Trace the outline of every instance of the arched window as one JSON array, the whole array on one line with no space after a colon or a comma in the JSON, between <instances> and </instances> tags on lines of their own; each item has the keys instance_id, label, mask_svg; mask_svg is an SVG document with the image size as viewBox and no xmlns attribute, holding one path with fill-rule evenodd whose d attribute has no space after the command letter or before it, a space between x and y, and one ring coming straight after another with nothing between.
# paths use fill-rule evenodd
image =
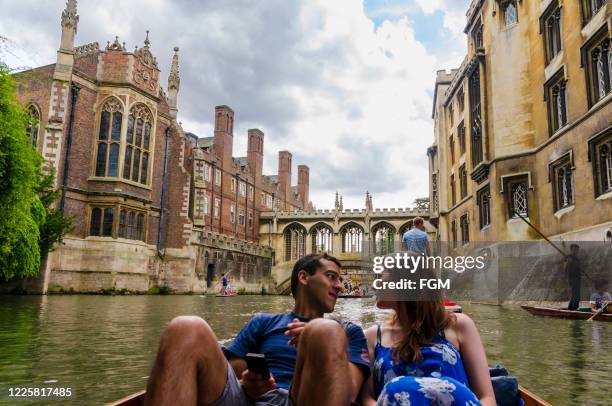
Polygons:
<instances>
[{"instance_id":1,"label":"arched window","mask_svg":"<svg viewBox=\"0 0 612 406\"><path fill-rule=\"evenodd\" d=\"M315 253L320 252L324 252L331 253L333 246L333 233L332 229L327 224L320 223L311 228L310 232L312 241L312 252Z\"/></svg>"},{"instance_id":2,"label":"arched window","mask_svg":"<svg viewBox=\"0 0 612 406\"><path fill-rule=\"evenodd\" d=\"M374 252L377 254L386 254L394 251L394 242L395 228L386 222L382 222L375 225L372 229L372 234L374 238Z\"/></svg>"},{"instance_id":3,"label":"arched window","mask_svg":"<svg viewBox=\"0 0 612 406\"><path fill-rule=\"evenodd\" d=\"M399 228L399 232L400 238L403 238L403 235L413 227L413 224L412 220L404 224Z\"/></svg>"},{"instance_id":4,"label":"arched window","mask_svg":"<svg viewBox=\"0 0 612 406\"><path fill-rule=\"evenodd\" d=\"M342 246L342 252L347 253L358 253L362 252L362 244L364 231L362 227L354 223L350 223L341 228Z\"/></svg>"},{"instance_id":5,"label":"arched window","mask_svg":"<svg viewBox=\"0 0 612 406\"><path fill-rule=\"evenodd\" d=\"M119 154L121 133L122 117L123 112L120 102L115 98L109 98L103 105L101 110L96 159L95 176L106 177L118 177Z\"/></svg>"},{"instance_id":6,"label":"arched window","mask_svg":"<svg viewBox=\"0 0 612 406\"><path fill-rule=\"evenodd\" d=\"M142 104L138 104L130 110L128 120L125 155L123 174L123 178L144 184L148 183L149 153L151 141L153 135L152 130L153 122L152 115L147 107Z\"/></svg>"},{"instance_id":7,"label":"arched window","mask_svg":"<svg viewBox=\"0 0 612 406\"><path fill-rule=\"evenodd\" d=\"M300 258L305 255L305 243L306 231L304 227L299 224L295 223L290 225L286 228L284 232L285 244L285 261L295 260Z\"/></svg>"},{"instance_id":8,"label":"arched window","mask_svg":"<svg viewBox=\"0 0 612 406\"><path fill-rule=\"evenodd\" d=\"M36 148L38 144L40 124L40 113L37 108L33 105L29 105L26 109L26 113L29 117L28 121L28 125L26 128L26 132L30 140L31 144Z\"/></svg>"}]
</instances>

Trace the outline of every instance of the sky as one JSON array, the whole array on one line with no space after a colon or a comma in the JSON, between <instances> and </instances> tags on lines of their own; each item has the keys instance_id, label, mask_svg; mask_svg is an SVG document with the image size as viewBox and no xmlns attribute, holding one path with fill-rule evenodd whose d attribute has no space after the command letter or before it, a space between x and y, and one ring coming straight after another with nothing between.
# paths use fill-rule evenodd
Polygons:
<instances>
[{"instance_id":1,"label":"sky","mask_svg":"<svg viewBox=\"0 0 612 406\"><path fill-rule=\"evenodd\" d=\"M117 35L129 50L142 46L146 30L150 30L151 50L159 62L161 83L165 88L174 45L179 47L181 85L178 100L178 118L184 129L202 137L213 135L214 106L228 104L235 111L234 156L245 156L247 128L260 128L264 133L264 174L277 174L279 150L289 150L293 155L293 184L297 184L297 164L310 166L310 197L317 208L332 208L336 190L342 195L345 208L364 208L366 190L372 194L375 208L410 207L415 198L428 196L428 170L426 150L433 142L433 122L431 115L436 70L458 68L465 54L466 40L462 31L469 0L132 0L80 0L78 4L79 21L76 46L96 41L103 47ZM65 0L0 0L3 17L0 21L0 56L11 68L32 67L54 63L60 38L60 18Z\"/></svg>"}]
</instances>

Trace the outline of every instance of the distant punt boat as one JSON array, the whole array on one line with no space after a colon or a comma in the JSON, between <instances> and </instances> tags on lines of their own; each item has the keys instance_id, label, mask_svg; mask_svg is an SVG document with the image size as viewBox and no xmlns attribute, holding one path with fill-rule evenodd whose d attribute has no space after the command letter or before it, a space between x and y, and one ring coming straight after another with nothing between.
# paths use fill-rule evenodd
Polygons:
<instances>
[{"instance_id":1,"label":"distant punt boat","mask_svg":"<svg viewBox=\"0 0 612 406\"><path fill-rule=\"evenodd\" d=\"M145 390L143 390L138 392L112 403L108 404L107 406L144 406ZM519 386L520 397L523 401L524 406L551 406L550 403L543 400L531 392L524 388Z\"/></svg>"},{"instance_id":2,"label":"distant punt boat","mask_svg":"<svg viewBox=\"0 0 612 406\"><path fill-rule=\"evenodd\" d=\"M525 310L534 315L541 316L545 316L562 318L575 319L587 320L591 318L595 313L584 312L578 311L574 311L563 309L546 307L536 306L532 306L522 305L521 307ZM601 313L594 317L594 320L612 322L612 314L607 314Z\"/></svg>"}]
</instances>

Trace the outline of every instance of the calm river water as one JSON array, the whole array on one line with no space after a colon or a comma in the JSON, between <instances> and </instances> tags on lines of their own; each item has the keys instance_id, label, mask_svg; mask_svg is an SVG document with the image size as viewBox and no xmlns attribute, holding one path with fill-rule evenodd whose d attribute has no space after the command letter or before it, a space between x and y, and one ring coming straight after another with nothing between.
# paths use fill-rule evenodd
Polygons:
<instances>
[{"instance_id":1,"label":"calm river water","mask_svg":"<svg viewBox=\"0 0 612 406\"><path fill-rule=\"evenodd\" d=\"M228 342L252 315L258 312L284 312L292 307L292 299L288 297L266 296L242 296L231 298L220 298L193 296L53 296L0 296L0 384L20 384L56 381L55 385L71 386L77 395L71 404L94 405L112 401L144 388L163 328L173 317L183 314L196 314L209 321L221 342ZM463 310L476 320L491 364L501 363L518 377L521 384L555 405L609 404L609 388L612 359L612 323L589 322L535 317L515 306L466 305ZM335 315L358 323L366 327L387 316L376 309L372 299L343 300L339 299ZM0 404L10 404L2 393Z\"/></svg>"}]
</instances>

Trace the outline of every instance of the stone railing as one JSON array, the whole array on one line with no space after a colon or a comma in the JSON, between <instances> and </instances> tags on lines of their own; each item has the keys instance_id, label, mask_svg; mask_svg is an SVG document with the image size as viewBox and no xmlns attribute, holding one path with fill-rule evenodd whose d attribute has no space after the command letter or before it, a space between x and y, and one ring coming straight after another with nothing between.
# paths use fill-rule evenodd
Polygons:
<instances>
[{"instance_id":1,"label":"stone railing","mask_svg":"<svg viewBox=\"0 0 612 406\"><path fill-rule=\"evenodd\" d=\"M409 208L377 208L368 212L366 209L349 209L338 211L331 209L308 211L292 211L262 212L259 217L269 219L276 217L277 219L296 218L309 218L334 217L336 214L340 217L346 217L358 215L363 216L369 213L372 217L396 216L400 215L409 216L429 216L429 211L425 209Z\"/></svg>"},{"instance_id":2,"label":"stone railing","mask_svg":"<svg viewBox=\"0 0 612 406\"><path fill-rule=\"evenodd\" d=\"M93 42L87 44L76 47L74 51L75 52L75 56L83 56L89 54L94 53L99 51L99 43L97 42Z\"/></svg>"},{"instance_id":3,"label":"stone railing","mask_svg":"<svg viewBox=\"0 0 612 406\"><path fill-rule=\"evenodd\" d=\"M203 245L215 248L222 249L253 255L265 257L271 257L273 250L272 248L248 241L238 240L234 237L208 231L194 230L194 236L193 243L197 245Z\"/></svg>"}]
</instances>

